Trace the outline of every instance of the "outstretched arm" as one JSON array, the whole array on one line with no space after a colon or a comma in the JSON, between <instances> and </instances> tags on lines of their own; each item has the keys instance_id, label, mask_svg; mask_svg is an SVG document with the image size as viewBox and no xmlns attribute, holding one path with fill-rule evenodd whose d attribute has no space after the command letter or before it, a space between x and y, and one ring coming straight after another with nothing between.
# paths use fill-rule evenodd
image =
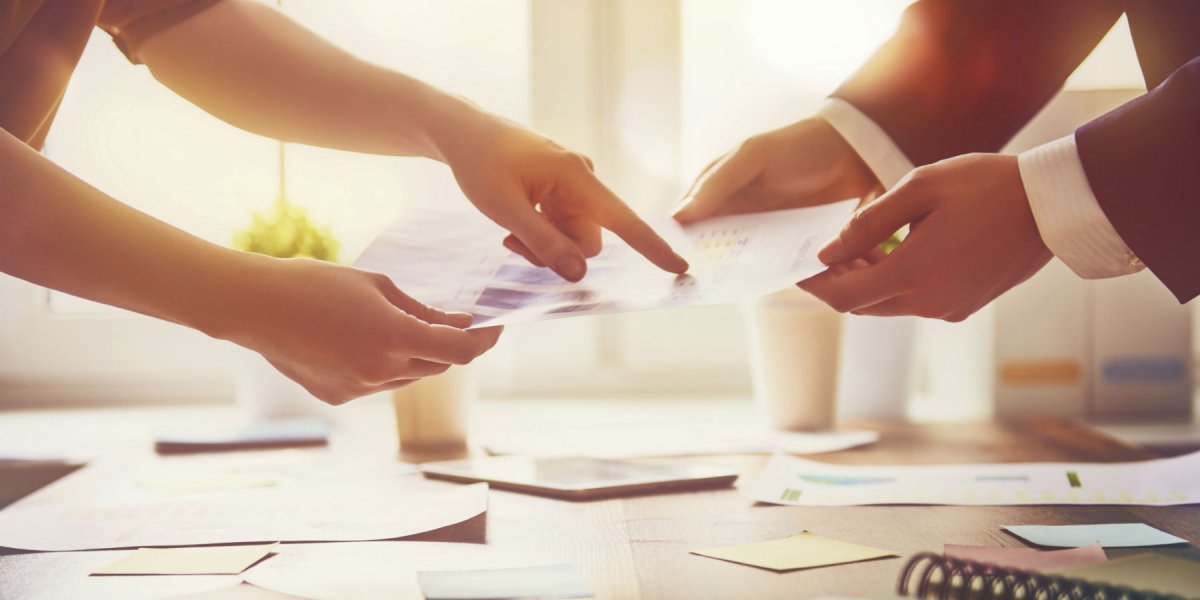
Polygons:
<instances>
[{"instance_id":1,"label":"outstretched arm","mask_svg":"<svg viewBox=\"0 0 1200 600\"><path fill-rule=\"evenodd\" d=\"M586 270L585 258L600 251L600 227L612 230L662 269L684 272L688 264L596 178L589 160L515 124L486 113L466 101L407 76L357 59L271 8L248 0L225 0L154 36L136 49L136 56L147 64L156 78L205 110L241 128L278 139L361 152L428 157L449 164L467 197L486 215L513 234L505 244L536 263L548 265L568 279L578 280Z\"/></svg>"},{"instance_id":2,"label":"outstretched arm","mask_svg":"<svg viewBox=\"0 0 1200 600\"><path fill-rule=\"evenodd\" d=\"M334 404L445 370L451 364L467 362L493 345L500 330L461 330L471 322L468 315L445 315L402 294L386 277L341 266L304 260L279 260L217 247L125 206L74 177L4 131L0 132L0 271L37 284L192 327L214 337L230 340L256 351L319 398Z\"/></svg>"}]
</instances>

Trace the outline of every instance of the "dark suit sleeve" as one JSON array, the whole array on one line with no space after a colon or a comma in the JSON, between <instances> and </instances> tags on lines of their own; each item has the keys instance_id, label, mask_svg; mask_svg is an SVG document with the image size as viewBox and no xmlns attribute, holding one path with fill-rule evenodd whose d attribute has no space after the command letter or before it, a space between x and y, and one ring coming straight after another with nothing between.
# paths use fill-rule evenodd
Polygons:
<instances>
[{"instance_id":1,"label":"dark suit sleeve","mask_svg":"<svg viewBox=\"0 0 1200 600\"><path fill-rule=\"evenodd\" d=\"M1104 213L1124 242L1171 291L1183 303L1200 295L1200 60L1199 56L1185 64L1152 91L1079 128L1076 132L1077 148L1091 187Z\"/></svg>"},{"instance_id":2,"label":"dark suit sleeve","mask_svg":"<svg viewBox=\"0 0 1200 600\"><path fill-rule=\"evenodd\" d=\"M863 67L834 93L866 114L882 128L916 166L971 152L996 152L1056 94L1070 74L1102 38L1123 11L1119 1L1110 0L920 0L906 10L900 29Z\"/></svg>"}]
</instances>

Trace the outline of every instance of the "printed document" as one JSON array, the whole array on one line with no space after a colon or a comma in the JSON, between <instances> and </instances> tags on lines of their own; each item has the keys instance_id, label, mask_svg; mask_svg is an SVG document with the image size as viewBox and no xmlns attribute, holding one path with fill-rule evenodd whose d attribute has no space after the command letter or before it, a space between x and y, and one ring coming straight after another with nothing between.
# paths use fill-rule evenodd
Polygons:
<instances>
[{"instance_id":1,"label":"printed document","mask_svg":"<svg viewBox=\"0 0 1200 600\"><path fill-rule=\"evenodd\" d=\"M692 265L688 273L679 276L659 270L613 234L605 232L606 243L599 255L588 260L588 274L579 282L568 282L549 269L535 266L500 245L506 233L479 213L425 211L409 214L380 234L355 262L356 267L388 275L402 291L425 303L441 309L471 313L476 317L473 327L519 323L565 317L626 312L658 308L736 303L781 290L825 269L815 256L822 245L838 233L856 208L856 199L821 206L714 218L684 226L666 218L652 225Z\"/></svg>"},{"instance_id":2,"label":"printed document","mask_svg":"<svg viewBox=\"0 0 1200 600\"><path fill-rule=\"evenodd\" d=\"M772 457L753 486L751 494L756 501L799 506L835 506L891 504L1002 505L1046 505L1073 504L1165 506L1200 503L1200 481L1194 475L1200 471L1200 452L1184 456L1128 463L1033 463L880 466L830 464L779 454Z\"/></svg>"}]
</instances>

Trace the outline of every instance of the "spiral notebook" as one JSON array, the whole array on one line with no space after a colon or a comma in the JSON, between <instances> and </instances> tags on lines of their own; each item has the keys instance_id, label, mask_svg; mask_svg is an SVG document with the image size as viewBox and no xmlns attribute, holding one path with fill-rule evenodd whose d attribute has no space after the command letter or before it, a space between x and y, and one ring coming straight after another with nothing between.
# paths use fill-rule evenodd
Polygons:
<instances>
[{"instance_id":1,"label":"spiral notebook","mask_svg":"<svg viewBox=\"0 0 1200 600\"><path fill-rule=\"evenodd\" d=\"M921 553L910 559L902 571L898 583L898 594L921 599L961 600L980 598L1000 600L1016 599L1125 600L1200 600L1200 563L1161 554L1147 553L1119 558L1103 562L1042 573L998 567L984 563L945 557L932 553Z\"/></svg>"}]
</instances>

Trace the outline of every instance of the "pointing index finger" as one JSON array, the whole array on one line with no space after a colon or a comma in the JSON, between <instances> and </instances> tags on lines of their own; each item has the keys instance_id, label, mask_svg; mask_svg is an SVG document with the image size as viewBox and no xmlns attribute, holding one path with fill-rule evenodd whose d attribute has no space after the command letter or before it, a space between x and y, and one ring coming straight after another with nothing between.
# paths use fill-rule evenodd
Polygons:
<instances>
[{"instance_id":1,"label":"pointing index finger","mask_svg":"<svg viewBox=\"0 0 1200 600\"><path fill-rule=\"evenodd\" d=\"M613 232L659 268L678 275L687 272L689 266L686 260L672 249L670 245L631 209L603 184L593 178L587 178L591 180L581 184L583 194L589 201L591 217L603 227Z\"/></svg>"}]
</instances>

